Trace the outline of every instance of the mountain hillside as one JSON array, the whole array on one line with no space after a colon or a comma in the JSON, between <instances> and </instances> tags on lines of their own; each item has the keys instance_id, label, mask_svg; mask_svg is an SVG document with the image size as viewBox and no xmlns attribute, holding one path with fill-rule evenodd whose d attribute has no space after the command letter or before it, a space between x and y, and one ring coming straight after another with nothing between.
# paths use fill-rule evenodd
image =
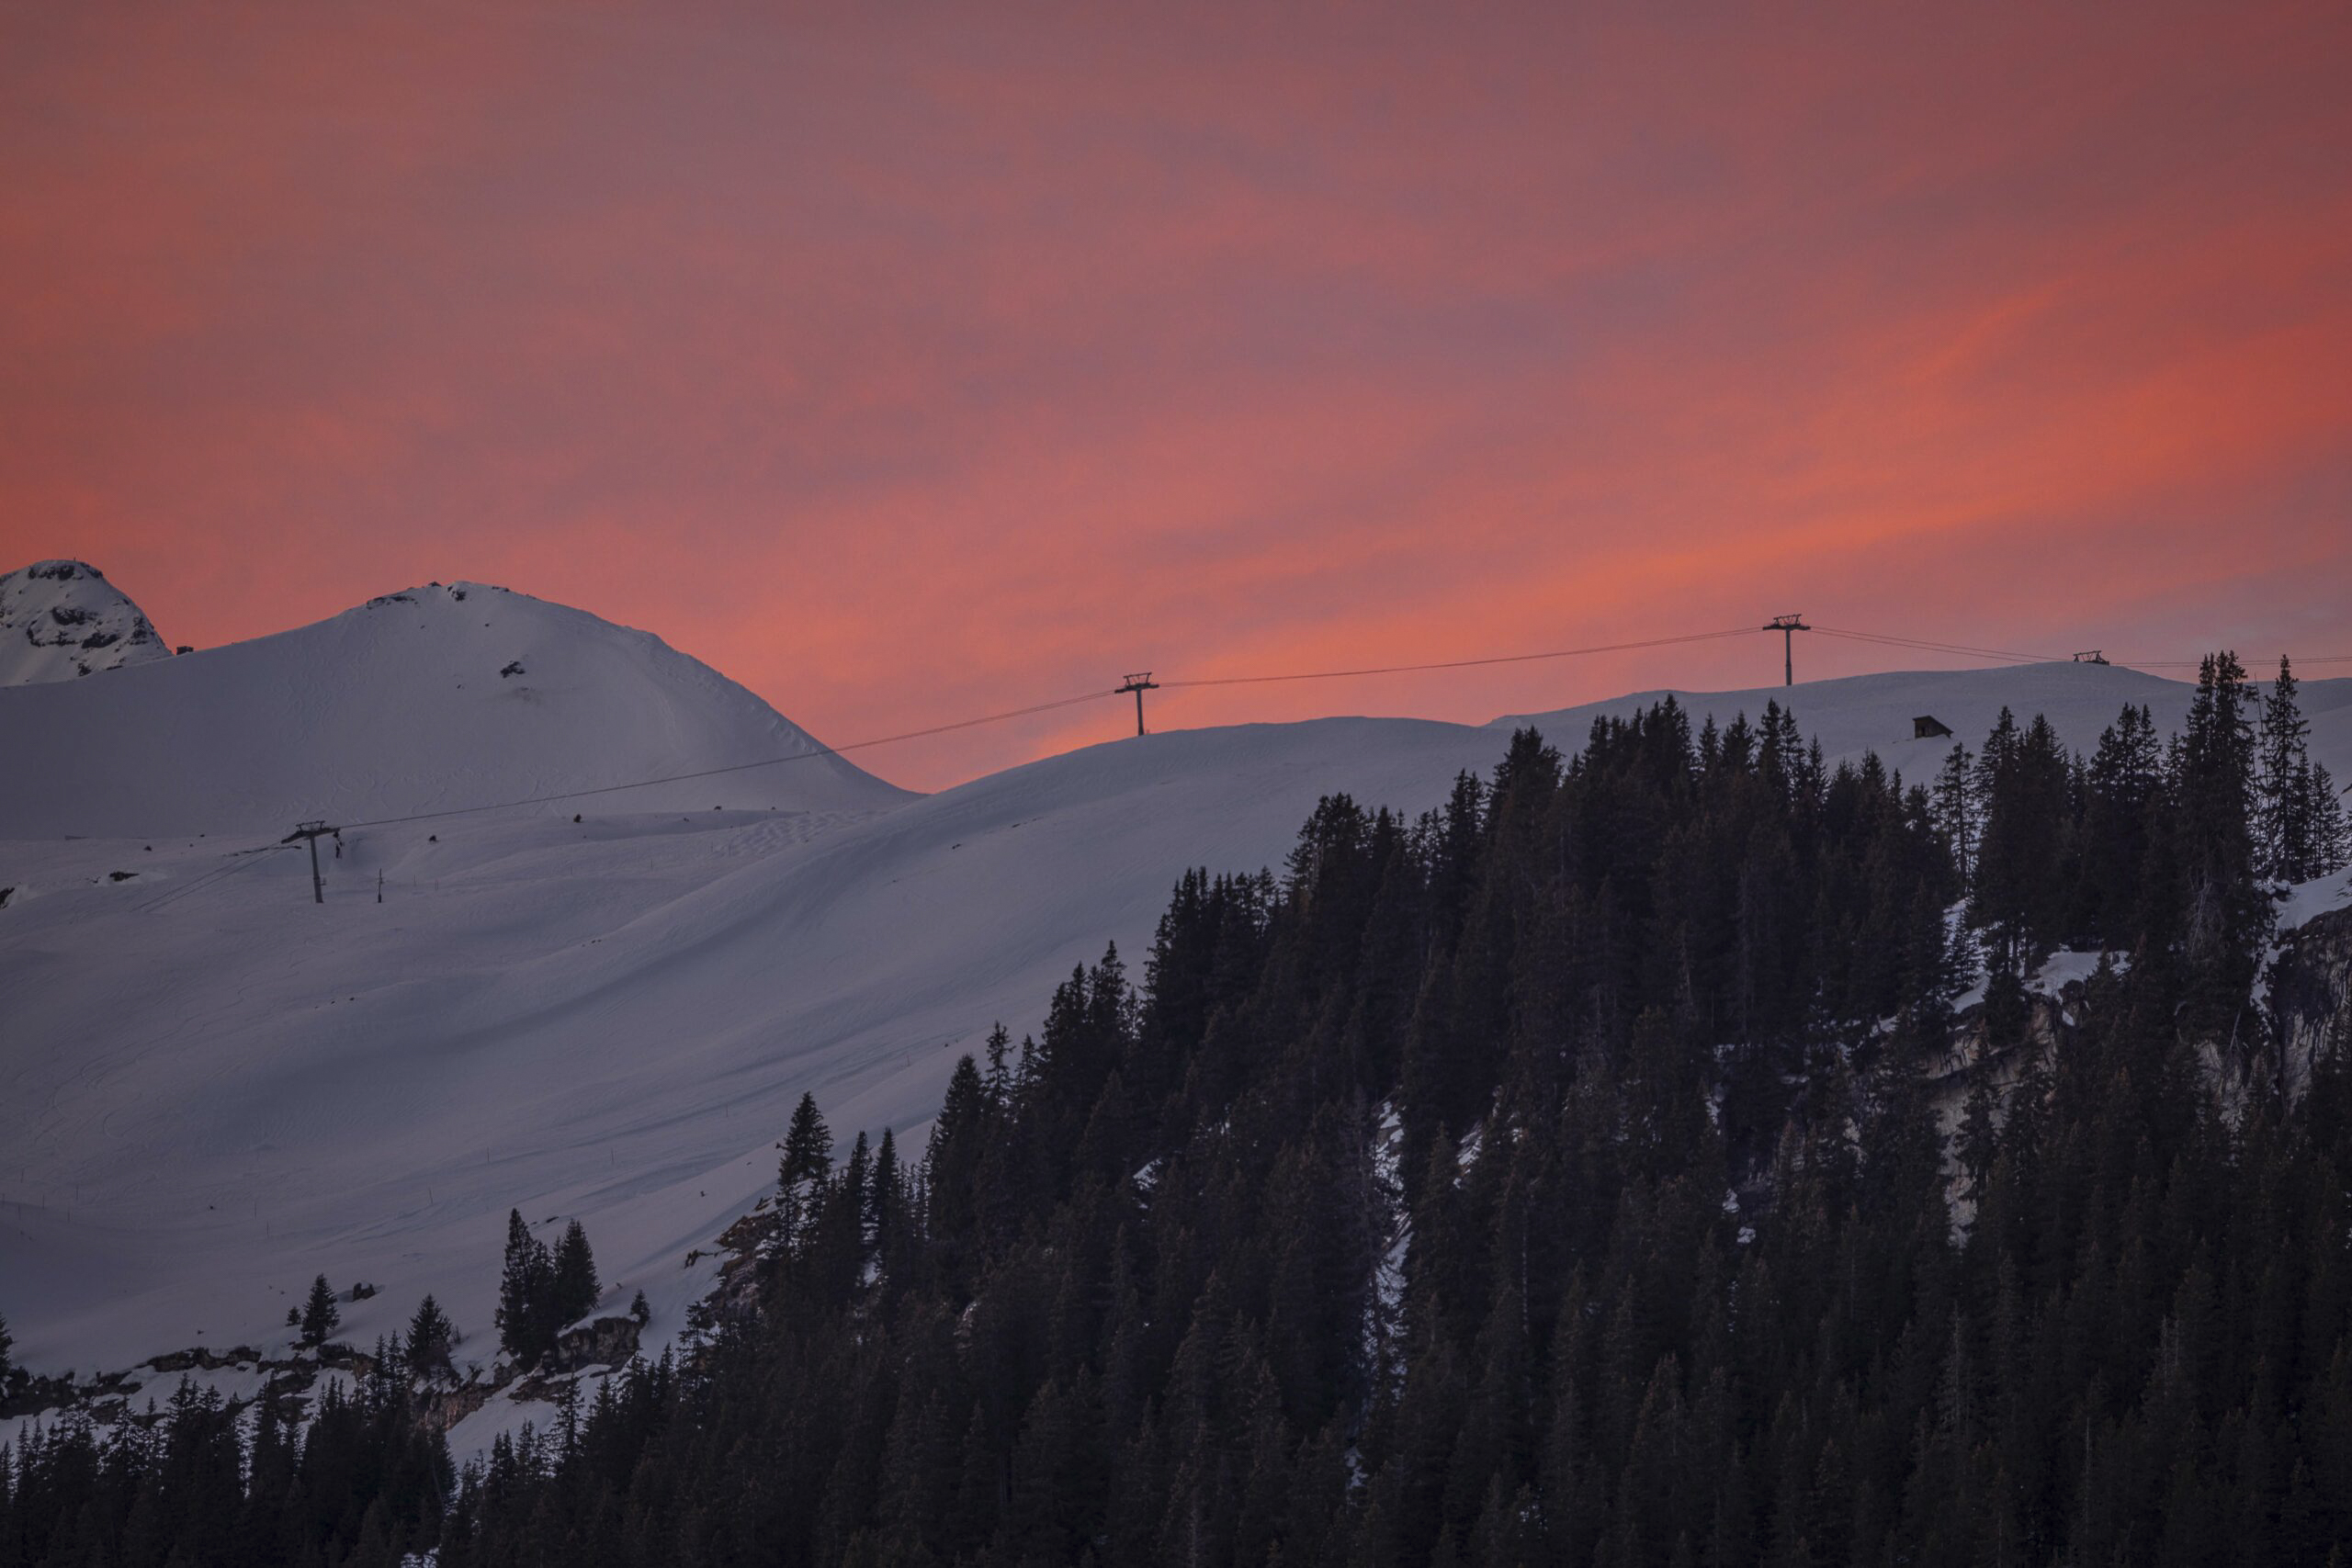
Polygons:
<instances>
[{"instance_id":1,"label":"mountain hillside","mask_svg":"<svg viewBox=\"0 0 2352 1568\"><path fill-rule=\"evenodd\" d=\"M785 757L808 759L560 805L560 810L852 810L896 805L906 794L832 755L751 692L650 635L503 589L461 581L390 594L312 626L120 671L119 679L0 690L0 729L28 763L0 778L0 835L17 836L281 835L303 818L348 822L506 801Z\"/></svg>"},{"instance_id":2,"label":"mountain hillside","mask_svg":"<svg viewBox=\"0 0 2352 1568\"><path fill-rule=\"evenodd\" d=\"M170 651L141 610L93 567L75 560L48 560L0 575L0 687L60 682L170 657Z\"/></svg>"},{"instance_id":3,"label":"mountain hillside","mask_svg":"<svg viewBox=\"0 0 2352 1568\"><path fill-rule=\"evenodd\" d=\"M744 1325L672 1368L609 1379L546 1473L498 1455L415 1540L448 1568L609 1555L652 1568L677 1540L698 1560L831 1563L1902 1564L2340 1562L2352 1540L2347 1180L2352 1175L2352 1053L2323 1051L2296 1089L2250 996L2271 972L2273 879L2337 901L2349 847L2329 790L2301 767L2256 769L2233 668L2204 683L2176 749L2133 716L2077 774L2044 722L2001 726L1978 789L1923 797L1874 767L1822 773L1782 716L1696 736L1679 709L1595 728L1572 755L1516 733L1488 787L1466 780L1424 831L1339 798L1318 804L1277 876L1188 876L1140 965L1106 959L1057 988L1037 1043L962 1058L915 1168L898 1140L832 1142L814 1098L795 1110L774 1190L729 1235L742 1253L712 1316ZM2341 1042L2352 998L2303 961L2314 1024ZM1955 979L1982 955L1986 990L1955 1017ZM518 1222L509 1267L533 1279L537 1244ZM2265 710L2274 738L2299 729L2282 700ZM579 1364L513 1334L517 1356Z\"/></svg>"},{"instance_id":4,"label":"mountain hillside","mask_svg":"<svg viewBox=\"0 0 2352 1568\"><path fill-rule=\"evenodd\" d=\"M1459 770L1490 767L1498 738L1473 728L1401 720L1330 721L1153 735L1049 759L880 813L710 812L463 818L346 832L317 907L301 849L232 857L201 839L0 842L0 986L11 1023L0 1035L0 1144L18 1156L1 1177L0 1272L18 1355L32 1366L117 1364L162 1345L282 1340L286 1296L318 1272L386 1285L386 1296L345 1311L362 1342L431 1289L467 1331L486 1334L506 1210L583 1215L619 1300L646 1288L664 1335L710 1273L680 1263L758 1198L794 1099L815 1087L844 1123L913 1129L931 1118L954 1060L998 1020L1032 1024L1056 980L1114 938L1135 952L1188 865L1277 863L1324 789L1427 807Z\"/></svg>"},{"instance_id":5,"label":"mountain hillside","mask_svg":"<svg viewBox=\"0 0 2352 1568\"><path fill-rule=\"evenodd\" d=\"M801 1092L815 1089L836 1125L915 1132L934 1113L952 1063L996 1021L1035 1027L1056 982L1114 940L1136 960L1185 869L1277 866L1322 794L1417 811L1440 805L1459 771L1491 771L1509 739L1499 728L1362 717L1159 734L1045 760L916 800L826 761L681 786L675 810L522 811L352 830L324 863L327 904L313 905L300 848L237 857L186 831L92 840L0 840L0 1069L12 1089L0 1099L0 1279L19 1356L35 1367L111 1365L188 1343L283 1342L286 1297L319 1271L386 1288L347 1310L345 1330L363 1344L432 1290L468 1332L487 1335L505 1213L584 1217L617 1300L642 1287L656 1309L650 1347L678 1332L684 1304L711 1279L710 1240L772 1183L775 1142ZM181 824L218 821L225 804L263 831L313 810L359 815L558 780L622 777L667 757L642 719L614 727L626 755L606 756L554 716L643 713L650 691L692 690L755 722L724 749L703 729L694 756L741 755L764 735L798 735L724 680L640 636L523 597L453 587L393 600L300 632L64 690L166 726L170 704L129 701L144 684L259 665L274 642L316 656L266 666L277 686L206 677L214 691L275 691L325 739L268 750L272 766L308 769L299 793L261 767L178 767L202 726L85 737L124 787L94 796L117 833L168 808ZM2050 710L2068 744L2086 750L2126 699L2175 707L2185 688L2119 669L2042 668L1935 676L1950 716ZM1792 703L1802 728L1831 737L1907 736L1924 677L1894 674L1747 694ZM533 777L436 778L426 765L485 767L501 723L538 724L571 752ZM398 746L326 694L391 687L413 657L445 680L392 706ZM757 791L790 784L844 808L779 815ZM2307 686L2316 741L2346 683ZM1579 744L1589 709L1541 721L1565 749ZM518 658L547 700L517 699L498 667ZM72 793L52 783L42 801L53 829L71 820ZM204 810L181 807L181 773L205 786ZM251 744L269 745L259 701L247 711ZM1902 766L1921 779L1947 742ZM472 745L426 743L462 724ZM2313 754L2346 774L2341 747ZM413 769L380 779L406 748Z\"/></svg>"}]
</instances>

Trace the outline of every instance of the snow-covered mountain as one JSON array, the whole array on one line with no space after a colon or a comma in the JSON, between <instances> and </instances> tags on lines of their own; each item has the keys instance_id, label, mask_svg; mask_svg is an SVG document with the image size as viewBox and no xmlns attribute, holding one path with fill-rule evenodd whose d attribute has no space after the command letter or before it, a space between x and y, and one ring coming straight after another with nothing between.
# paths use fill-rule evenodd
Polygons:
<instances>
[{"instance_id":1,"label":"snow-covered mountain","mask_svg":"<svg viewBox=\"0 0 2352 1568\"><path fill-rule=\"evenodd\" d=\"M564 817L576 810L867 809L897 803L904 794L831 754L754 694L652 636L503 589L462 582L398 592L310 626L127 670L105 682L0 690L0 731L31 764L0 774L0 837L282 834L304 818L349 822L512 800L786 757L807 759L560 805Z\"/></svg>"},{"instance_id":2,"label":"snow-covered mountain","mask_svg":"<svg viewBox=\"0 0 2352 1568\"><path fill-rule=\"evenodd\" d=\"M0 575L0 688L63 681L170 657L171 653L141 610L93 567L77 560L47 560Z\"/></svg>"},{"instance_id":3,"label":"snow-covered mountain","mask_svg":"<svg viewBox=\"0 0 2352 1568\"><path fill-rule=\"evenodd\" d=\"M343 1333L365 1344L432 1291L484 1348L507 1209L584 1219L615 1301L646 1291L658 1345L711 1277L710 1241L774 1180L774 1145L800 1093L814 1090L837 1134L892 1126L913 1153L955 1060L997 1021L1034 1027L1056 982L1113 939L1137 963L1173 882L1190 865L1244 870L1278 863L1322 793L1418 810L1440 802L1456 772L1491 768L1510 727L1348 717L1134 737L1025 765L925 798L795 765L801 811L696 784L656 811L621 795L591 812L493 814L349 831L317 907L300 849L236 858L184 830L226 807L267 829L316 810L357 817L513 784L526 766L535 781L626 777L665 751L650 692L680 690L729 715L735 688L653 642L554 606L469 587L401 597L299 632L74 687L113 782L94 813L117 839L0 842L0 1307L31 1366L113 1366L189 1343L283 1348L285 1306L315 1272L381 1287L346 1308ZM2118 668L2044 666L1934 675L1891 675L1680 699L1725 719L1780 698L1835 756L1873 748L1924 778L1952 742L1912 739L1914 717L1936 716L1973 746L1999 706L2046 714L2086 749L2127 700L2176 718L2188 688ZM308 738L211 773L179 759L203 727L171 728L168 700L122 696L167 675L193 682L209 661L252 690L251 744L273 705L310 715ZM2308 684L2315 756L2352 777L2352 682ZM1573 750L1596 712L1627 710L1649 694L1538 717L1555 742ZM419 691L375 724L340 714L336 693L392 689ZM636 714L600 746L547 715ZM511 698L510 660L551 688L541 702ZM53 830L73 820L67 790L37 800ZM548 725L495 750L499 723ZM437 726L463 726L467 745L432 745ZM53 737L79 728L62 709L40 716Z\"/></svg>"}]
</instances>

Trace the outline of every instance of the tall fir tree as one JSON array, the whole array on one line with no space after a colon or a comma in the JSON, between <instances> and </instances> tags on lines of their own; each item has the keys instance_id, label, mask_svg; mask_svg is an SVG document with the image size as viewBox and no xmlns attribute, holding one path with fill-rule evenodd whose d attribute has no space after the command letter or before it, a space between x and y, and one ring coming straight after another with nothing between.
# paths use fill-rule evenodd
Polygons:
<instances>
[{"instance_id":1,"label":"tall fir tree","mask_svg":"<svg viewBox=\"0 0 2352 1568\"><path fill-rule=\"evenodd\" d=\"M591 1313L602 1291L589 1242L580 1220L571 1219L553 1252L548 1286L550 1324L558 1330L580 1320Z\"/></svg>"},{"instance_id":2,"label":"tall fir tree","mask_svg":"<svg viewBox=\"0 0 2352 1568\"><path fill-rule=\"evenodd\" d=\"M821 1192L832 1168L832 1139L811 1093L804 1093L794 1112L783 1144L778 1178L779 1190L778 1209L783 1245L787 1251L797 1245L815 1216Z\"/></svg>"},{"instance_id":3,"label":"tall fir tree","mask_svg":"<svg viewBox=\"0 0 2352 1568\"><path fill-rule=\"evenodd\" d=\"M2270 905L2257 887L2258 862L2254 825L2256 741L2247 710L2252 694L2242 664L2225 650L2202 660L2199 685L2177 751L2177 855L2183 895L2182 959L2188 986L2184 1019L2193 1034L2235 1040L2248 1019L2247 1007L2261 944L2268 933Z\"/></svg>"},{"instance_id":4,"label":"tall fir tree","mask_svg":"<svg viewBox=\"0 0 2352 1568\"><path fill-rule=\"evenodd\" d=\"M2308 792L2311 767L2308 752L2309 725L2300 711L2297 682L2289 658L2281 657L2277 678L2261 706L2256 826L2263 876L2283 883L2300 883L2314 875L2315 842Z\"/></svg>"},{"instance_id":5,"label":"tall fir tree","mask_svg":"<svg viewBox=\"0 0 2352 1568\"><path fill-rule=\"evenodd\" d=\"M2299 687L2289 660L2282 656L2277 679L2262 705L2256 823L2263 876L2281 884L2303 883L2332 873L2346 863L2345 809L2327 770L2312 761L2308 753L2309 724L2299 710Z\"/></svg>"},{"instance_id":6,"label":"tall fir tree","mask_svg":"<svg viewBox=\"0 0 2352 1568\"><path fill-rule=\"evenodd\" d=\"M1980 810L1980 795L1976 767L1964 743L1955 743L1937 773L1931 797L1934 804L1934 820L1939 837L1965 888L1974 873Z\"/></svg>"},{"instance_id":7,"label":"tall fir tree","mask_svg":"<svg viewBox=\"0 0 2352 1568\"><path fill-rule=\"evenodd\" d=\"M2352 863L2352 822L2348 822L2342 795L2325 768L2313 761L2304 768L2301 786L2305 802L2304 816L2308 825L2310 857L2304 867L2312 878L2328 875Z\"/></svg>"},{"instance_id":8,"label":"tall fir tree","mask_svg":"<svg viewBox=\"0 0 2352 1568\"><path fill-rule=\"evenodd\" d=\"M2128 705L2101 735L2085 774L2079 877L2074 897L2071 935L2077 944L2128 951L2137 945L2151 839L2151 815L2165 786L2163 754L2148 707Z\"/></svg>"},{"instance_id":9,"label":"tall fir tree","mask_svg":"<svg viewBox=\"0 0 2352 1568\"><path fill-rule=\"evenodd\" d=\"M553 1346L555 1327L549 1297L555 1269L548 1249L533 1235L518 1211L511 1210L495 1316L503 1348L524 1365L533 1364Z\"/></svg>"},{"instance_id":10,"label":"tall fir tree","mask_svg":"<svg viewBox=\"0 0 2352 1568\"><path fill-rule=\"evenodd\" d=\"M452 1349L456 1337L455 1325L429 1292L423 1297L410 1321L406 1336L407 1363L413 1376L430 1379L452 1372Z\"/></svg>"},{"instance_id":11,"label":"tall fir tree","mask_svg":"<svg viewBox=\"0 0 2352 1568\"><path fill-rule=\"evenodd\" d=\"M322 1346L340 1322L340 1314L334 1294L324 1275L315 1277L303 1305L300 1323L301 1342L310 1346Z\"/></svg>"}]
</instances>

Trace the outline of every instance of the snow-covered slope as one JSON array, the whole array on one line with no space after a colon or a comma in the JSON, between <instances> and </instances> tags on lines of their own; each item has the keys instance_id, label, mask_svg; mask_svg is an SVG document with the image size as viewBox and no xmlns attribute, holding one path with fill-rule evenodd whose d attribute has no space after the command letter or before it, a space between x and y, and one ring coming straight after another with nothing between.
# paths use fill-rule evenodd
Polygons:
<instances>
[{"instance_id":1,"label":"snow-covered slope","mask_svg":"<svg viewBox=\"0 0 2352 1568\"><path fill-rule=\"evenodd\" d=\"M88 564L73 560L48 560L0 575L0 687L59 682L169 657L170 652L141 609Z\"/></svg>"},{"instance_id":2,"label":"snow-covered slope","mask_svg":"<svg viewBox=\"0 0 2352 1568\"><path fill-rule=\"evenodd\" d=\"M0 844L0 882L21 886L0 917L0 992L10 1024L0 1043L0 1289L20 1355L36 1366L127 1360L164 1344L272 1342L291 1292L319 1270L386 1287L346 1316L362 1343L432 1289L466 1329L486 1336L505 1212L583 1215L619 1300L641 1285L660 1309L693 1282L680 1264L773 1180L773 1142L800 1091L814 1089L837 1128L914 1126L930 1117L957 1048L973 1049L994 1019L1034 1020L1055 980L1114 936L1134 951L1187 863L1277 861L1320 790L1341 783L1377 798L1430 801L1457 768L1487 766L1494 737L1455 726L1337 719L1320 724L1152 736L1054 759L853 822L708 810L662 817L463 820L350 833L316 907L301 850L283 850L149 915L139 906L223 863L203 842Z\"/></svg>"},{"instance_id":3,"label":"snow-covered slope","mask_svg":"<svg viewBox=\"0 0 2352 1568\"><path fill-rule=\"evenodd\" d=\"M1506 743L1500 729L1386 718L1155 734L1052 758L890 808L787 814L749 810L488 816L350 832L317 907L300 850L226 861L216 840L0 841L0 1307L32 1366L114 1366L184 1344L282 1343L286 1302L317 1272L383 1290L347 1309L345 1332L361 1342L393 1326L429 1289L484 1349L506 1211L584 1219L615 1300L646 1289L659 1344L711 1268L685 1262L773 1180L774 1144L800 1092L815 1091L839 1135L888 1125L920 1136L958 1051L976 1048L992 1021L1034 1026L1056 981L1114 939L1137 962L1171 885L1189 864L1243 869L1278 863L1318 795L1337 790L1411 810L1437 804L1457 770L1491 768ZM1937 713L1973 746L1996 708L2047 709L2085 747L2127 697L2176 712L2186 690L2122 671L2064 668L1856 680L1702 701L1728 712L1779 695L1840 752ZM2340 766L2345 682L2307 688ZM1592 710L1569 710L1542 727L1573 748Z\"/></svg>"},{"instance_id":4,"label":"snow-covered slope","mask_svg":"<svg viewBox=\"0 0 2352 1568\"><path fill-rule=\"evenodd\" d=\"M119 671L108 680L0 690L0 728L17 755L37 760L0 773L0 837L283 834L303 818L347 822L510 800L793 755L806 760L540 808L568 816L575 810L850 809L895 805L904 794L831 755L753 694L651 637L566 607L485 585L457 583L396 592L310 626Z\"/></svg>"}]
</instances>

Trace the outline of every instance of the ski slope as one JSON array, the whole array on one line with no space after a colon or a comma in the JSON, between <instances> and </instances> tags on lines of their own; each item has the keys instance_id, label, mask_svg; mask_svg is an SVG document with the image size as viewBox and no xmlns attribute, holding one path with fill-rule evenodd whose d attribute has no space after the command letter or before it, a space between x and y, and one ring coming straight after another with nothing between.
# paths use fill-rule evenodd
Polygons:
<instances>
[{"instance_id":1,"label":"ski slope","mask_svg":"<svg viewBox=\"0 0 2352 1568\"><path fill-rule=\"evenodd\" d=\"M687 1260L766 1190L787 1113L804 1089L816 1093L842 1145L857 1128L921 1134L954 1064L996 1021L1033 1028L1056 982L1114 939L1137 964L1171 886L1188 865L1245 870L1278 863L1319 795L1336 791L1415 811L1439 803L1458 771L1490 769L1518 718L1477 728L1408 719L1336 718L1131 738L1015 768L926 798L823 774L796 801L693 798L666 810L520 811L353 830L326 866L327 903L311 904L304 852L288 848L233 863L188 831L72 840L0 829L0 1301L24 1362L39 1369L115 1367L182 1345L284 1347L284 1309L316 1272L381 1288L346 1309L343 1335L361 1343L397 1325L430 1290L486 1358L505 1213L584 1220L615 1304L643 1288L655 1310L650 1344L673 1337L712 1265ZM1681 699L1724 720L1782 697L1835 757L1873 748L1923 777L1951 742L1910 742L1912 716L1933 712L1973 745L1999 706L2049 713L2073 745L2087 747L2127 699L2176 716L2188 689L2117 668L2043 666L1940 675L1887 675ZM286 805L461 797L460 784L320 761L300 784L222 783L208 796L275 828ZM92 733L135 788L107 797L106 823L191 821L175 779L204 769L141 751L138 738ZM356 636L387 710L401 714L451 672L429 650L407 665ZM319 659L318 627L209 655L256 685L329 677L276 669L281 652ZM2316 756L2352 775L2352 682L2308 685ZM540 605L548 640L518 655L555 671L583 665L604 623ZM1555 742L1573 750L1594 716L1652 700L1648 694L1537 717ZM585 743L544 777L624 776L644 750L604 760ZM630 704L656 702L639 652L619 661ZM151 669L61 688L78 696L163 671ZM369 726L340 732L371 760Z\"/></svg>"}]
</instances>

